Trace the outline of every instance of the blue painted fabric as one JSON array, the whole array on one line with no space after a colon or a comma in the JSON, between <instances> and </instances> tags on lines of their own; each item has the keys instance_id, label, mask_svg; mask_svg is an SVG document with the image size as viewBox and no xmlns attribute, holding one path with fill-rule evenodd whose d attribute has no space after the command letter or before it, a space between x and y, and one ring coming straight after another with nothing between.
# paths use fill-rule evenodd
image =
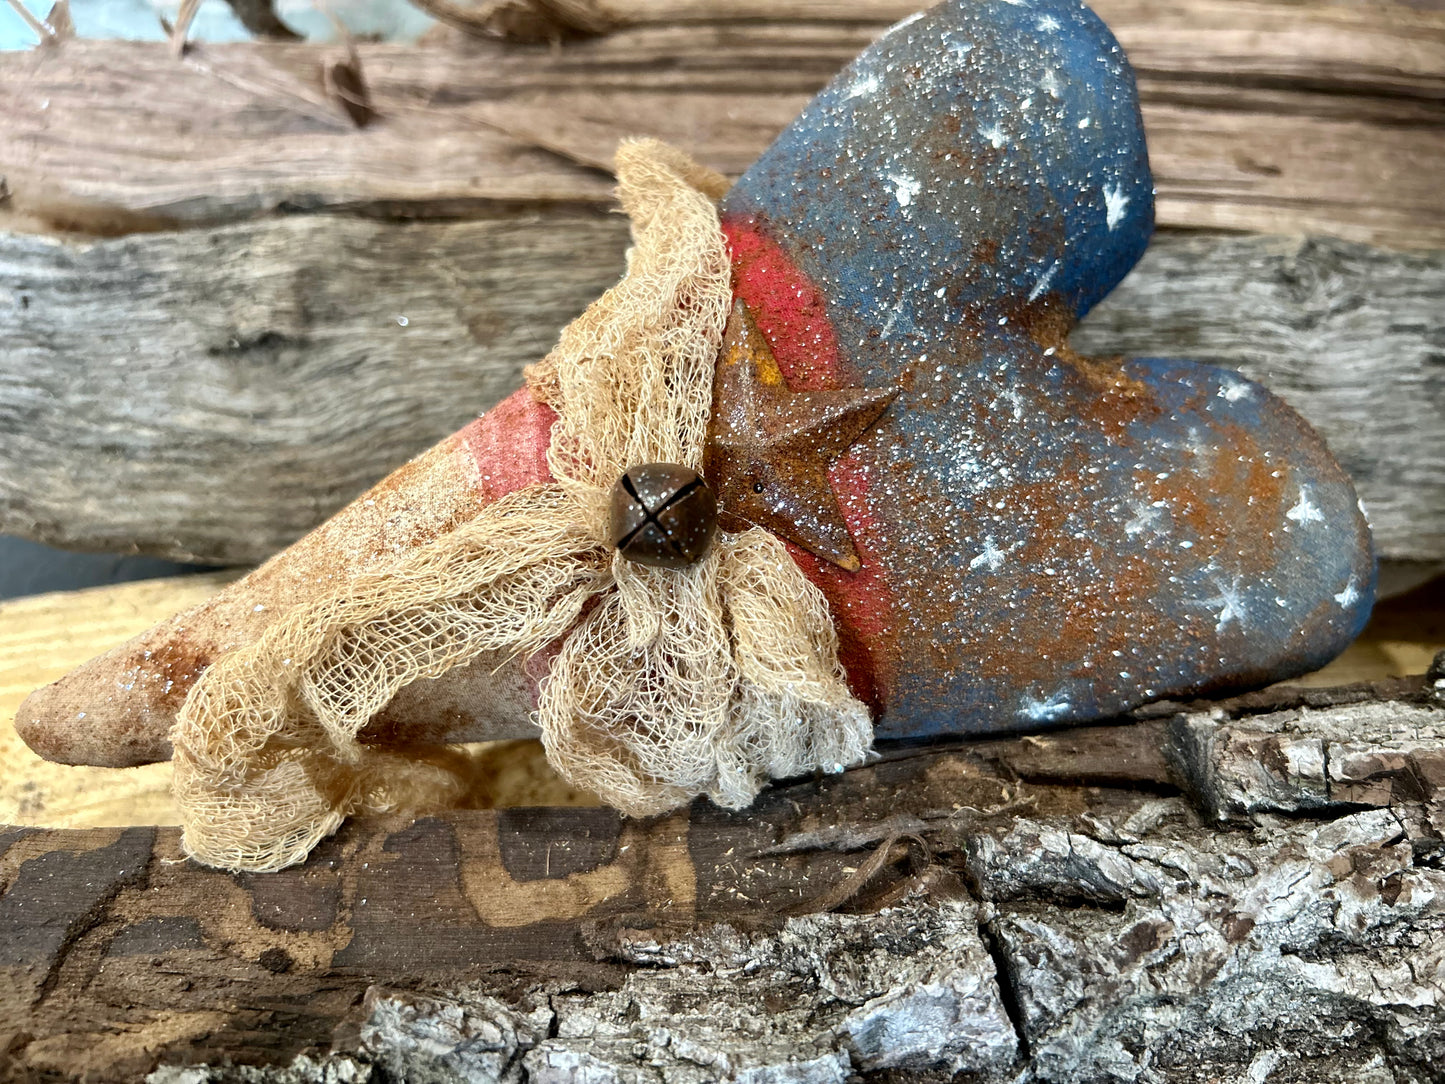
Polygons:
<instances>
[{"instance_id":1,"label":"blue painted fabric","mask_svg":"<svg viewBox=\"0 0 1445 1084\"><path fill-rule=\"evenodd\" d=\"M1122 50L1095 14L1073 0L955 0L896 25L830 84L742 178L723 203L724 226L733 242L737 293L749 305L793 387L897 387L900 395L878 425L832 472L865 568L855 575L797 556L832 602L853 684L877 706L881 739L999 731L1113 716L1152 699L1260 685L1317 668L1344 648L1367 620L1374 592L1374 563L1367 525L1348 478L1306 423L1266 390L1235 373L1186 361L1085 359L1067 348L1068 329L1121 279L1144 251L1153 225L1152 184L1133 78Z\"/></svg>"}]
</instances>

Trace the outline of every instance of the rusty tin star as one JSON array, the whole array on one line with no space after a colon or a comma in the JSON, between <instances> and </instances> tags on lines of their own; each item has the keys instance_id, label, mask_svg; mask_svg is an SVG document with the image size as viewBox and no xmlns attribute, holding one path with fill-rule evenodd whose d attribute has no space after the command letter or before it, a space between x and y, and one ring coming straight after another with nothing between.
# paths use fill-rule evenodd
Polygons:
<instances>
[{"instance_id":1,"label":"rusty tin star","mask_svg":"<svg viewBox=\"0 0 1445 1084\"><path fill-rule=\"evenodd\" d=\"M798 392L790 390L768 343L742 300L737 300L729 318L715 375L713 408L704 460L704 475L717 495L724 527L730 519L762 527L845 569L855 572L861 565L841 508L828 476L829 464L855 442L875 423L896 395L896 389L857 388Z\"/></svg>"}]
</instances>

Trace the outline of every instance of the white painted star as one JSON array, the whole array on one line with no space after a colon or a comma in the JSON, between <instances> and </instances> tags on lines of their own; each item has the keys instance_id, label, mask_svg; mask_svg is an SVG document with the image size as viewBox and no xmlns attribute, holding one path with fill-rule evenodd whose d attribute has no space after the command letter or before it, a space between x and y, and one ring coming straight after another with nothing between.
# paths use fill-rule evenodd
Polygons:
<instances>
[{"instance_id":1,"label":"white painted star","mask_svg":"<svg viewBox=\"0 0 1445 1084\"><path fill-rule=\"evenodd\" d=\"M969 562L969 569L972 570L982 565L994 572L1004 564L1005 553L998 548L993 537L989 536L985 541L982 551Z\"/></svg>"},{"instance_id":2,"label":"white painted star","mask_svg":"<svg viewBox=\"0 0 1445 1084\"><path fill-rule=\"evenodd\" d=\"M1131 502L1131 507L1135 514L1124 526L1126 536L1132 538L1144 533L1146 530L1157 533L1159 522L1164 513L1165 505L1164 501L1156 501L1149 504L1141 502Z\"/></svg>"},{"instance_id":3,"label":"white painted star","mask_svg":"<svg viewBox=\"0 0 1445 1084\"><path fill-rule=\"evenodd\" d=\"M1302 525L1312 522L1323 522L1325 518L1321 510L1309 500L1309 486L1301 486L1298 502L1286 512L1286 517Z\"/></svg>"},{"instance_id":4,"label":"white painted star","mask_svg":"<svg viewBox=\"0 0 1445 1084\"><path fill-rule=\"evenodd\" d=\"M1216 633L1222 633L1231 622L1243 624L1246 616L1241 587L1241 577L1235 576L1227 587L1218 577L1213 577L1213 584L1220 593L1212 598L1201 600L1195 604L1211 608L1218 607Z\"/></svg>"},{"instance_id":5,"label":"white painted star","mask_svg":"<svg viewBox=\"0 0 1445 1084\"><path fill-rule=\"evenodd\" d=\"M1121 185L1112 185L1106 184L1103 188L1103 193L1105 204L1107 228L1112 232L1122 222L1131 199L1123 193Z\"/></svg>"}]
</instances>

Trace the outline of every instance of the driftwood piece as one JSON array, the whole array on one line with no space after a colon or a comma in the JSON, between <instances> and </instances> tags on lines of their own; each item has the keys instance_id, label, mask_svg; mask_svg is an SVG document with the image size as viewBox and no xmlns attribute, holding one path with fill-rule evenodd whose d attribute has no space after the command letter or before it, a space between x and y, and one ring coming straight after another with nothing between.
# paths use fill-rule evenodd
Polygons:
<instances>
[{"instance_id":1,"label":"driftwood piece","mask_svg":"<svg viewBox=\"0 0 1445 1084\"><path fill-rule=\"evenodd\" d=\"M454 212L490 202L604 202L609 187L603 174L619 136L644 133L672 140L726 173L742 171L817 89L884 28L876 5L793 12L783 2L766 13L720 9L709 22L633 26L556 49L477 41L464 51L361 44L358 54L380 122L362 136L320 86L325 50L280 42L207 47L180 61L159 44L86 42L0 58L0 152L16 209L47 221L105 230L233 220L277 209L369 208L420 214ZM1332 234L1373 244L1445 248L1445 214L1435 180L1445 141L1440 123L1445 80L1445 12L1403 4L1247 3L1201 0L1185 5L1107 0L1098 9L1134 56L1164 225ZM913 7L890 4L889 18Z\"/></svg>"},{"instance_id":2,"label":"driftwood piece","mask_svg":"<svg viewBox=\"0 0 1445 1084\"><path fill-rule=\"evenodd\" d=\"M587 4L541 5L594 37L547 49L494 41L453 48L356 47L375 117L362 131L324 88L328 50L276 43L201 48L178 60L160 45L82 42L0 59L0 216L0 389L0 529L56 544L222 562L253 563L285 545L377 478L492 403L621 267L624 224L603 212L611 183L603 170L620 135L658 133L726 170L740 171L818 86L909 4L887 0L854 3ZM1143 266L1079 337L1090 349L1193 355L1260 375L1322 430L1359 481L1385 557L1445 558L1440 320L1445 219L1436 176L1445 152L1445 15L1439 5L1108 1L1099 4L1137 66L1165 230ZM1274 237L1179 236L1169 226L1318 231L1421 253ZM54 236L65 229L126 236L90 242Z\"/></svg>"},{"instance_id":3,"label":"driftwood piece","mask_svg":"<svg viewBox=\"0 0 1445 1084\"><path fill-rule=\"evenodd\" d=\"M288 544L383 475L518 387L521 367L544 355L560 328L620 275L627 225L619 216L557 211L456 222L397 222L354 217L298 216L73 244L42 237L0 234L0 371L0 530L79 549L128 550L220 563L255 563ZM1438 300L1445 295L1445 254L1393 253L1340 241L1163 233L1138 268L1074 338L1088 352L1186 356L1242 369L1284 397L1320 430L1355 479L1371 516L1382 555L1400 558L1445 559L1445 390L1436 373L1445 345Z\"/></svg>"},{"instance_id":4,"label":"driftwood piece","mask_svg":"<svg viewBox=\"0 0 1445 1084\"><path fill-rule=\"evenodd\" d=\"M1206 1080L1427 1081L1445 1068L1445 812L1445 670L1435 676L1354 689L1269 692L1203 709L1158 710L1144 721L928 751L890 750L874 766L773 788L749 812L727 815L704 803L661 821L624 822L606 809L514 809L352 823L296 870L233 877L180 861L174 830L11 831L0 837L0 1043L11 1075L133 1079L166 1065L152 1080L838 1081L895 1070L976 1081Z\"/></svg>"},{"instance_id":5,"label":"driftwood piece","mask_svg":"<svg viewBox=\"0 0 1445 1084\"><path fill-rule=\"evenodd\" d=\"M547 353L559 329L620 276L627 232L624 219L581 213L538 220L535 214L467 222L405 224L361 218L298 217L265 220L220 229L137 235L77 247L39 236L0 235L0 295L18 299L21 316L3 351L7 380L0 391L0 529L60 545L145 552L218 563L253 564L288 544L387 473L519 387L521 368Z\"/></svg>"}]
</instances>

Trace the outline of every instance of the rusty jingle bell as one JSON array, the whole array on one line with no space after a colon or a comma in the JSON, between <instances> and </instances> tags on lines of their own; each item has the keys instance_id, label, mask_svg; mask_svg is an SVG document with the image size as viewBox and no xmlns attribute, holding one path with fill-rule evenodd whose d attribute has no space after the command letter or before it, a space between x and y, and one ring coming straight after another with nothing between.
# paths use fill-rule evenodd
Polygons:
<instances>
[{"instance_id":1,"label":"rusty jingle bell","mask_svg":"<svg viewBox=\"0 0 1445 1084\"><path fill-rule=\"evenodd\" d=\"M698 562L709 550L717 529L718 515L716 497L697 472L679 464L651 463L634 466L624 473L613 488L609 520L610 541L624 557L639 564L669 568L682 568Z\"/></svg>"}]
</instances>

